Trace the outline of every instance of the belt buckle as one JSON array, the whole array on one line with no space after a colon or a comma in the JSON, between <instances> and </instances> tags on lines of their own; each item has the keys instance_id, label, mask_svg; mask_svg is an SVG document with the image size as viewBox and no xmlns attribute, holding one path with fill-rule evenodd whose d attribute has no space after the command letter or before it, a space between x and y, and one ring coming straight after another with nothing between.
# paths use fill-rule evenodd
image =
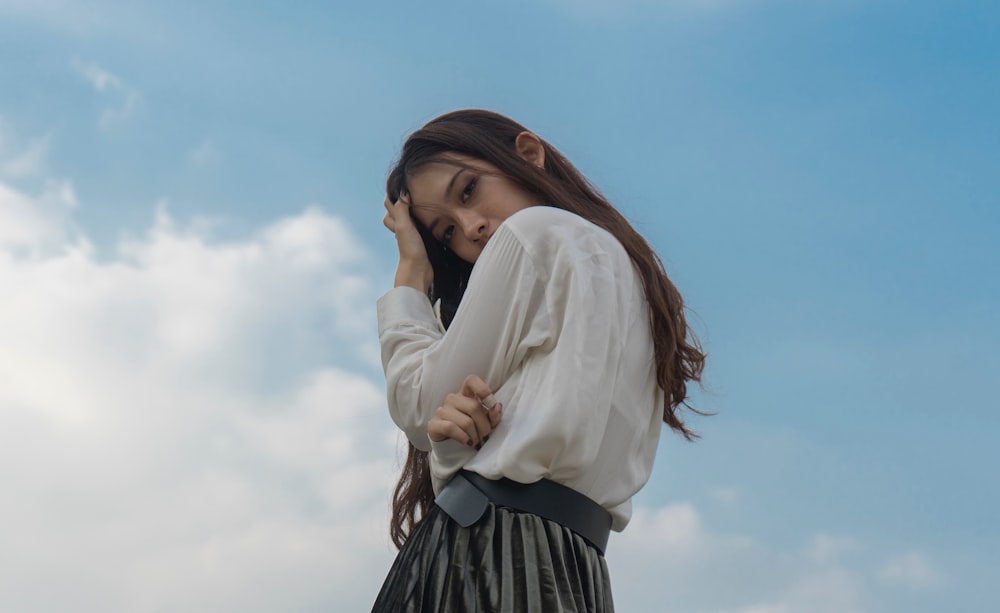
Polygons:
<instances>
[{"instance_id":1,"label":"belt buckle","mask_svg":"<svg viewBox=\"0 0 1000 613\"><path fill-rule=\"evenodd\" d=\"M468 527L476 523L483 515L486 510L490 500L487 496L459 473L457 473L440 492L435 499L435 503L448 515L462 527Z\"/></svg>"}]
</instances>

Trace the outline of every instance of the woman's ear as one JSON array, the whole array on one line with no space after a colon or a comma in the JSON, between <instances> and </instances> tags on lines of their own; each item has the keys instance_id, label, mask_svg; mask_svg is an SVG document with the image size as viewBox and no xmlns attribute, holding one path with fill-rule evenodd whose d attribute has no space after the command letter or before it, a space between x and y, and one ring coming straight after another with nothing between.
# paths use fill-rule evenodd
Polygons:
<instances>
[{"instance_id":1,"label":"woman's ear","mask_svg":"<svg viewBox=\"0 0 1000 613\"><path fill-rule=\"evenodd\" d=\"M545 155L544 146L540 138L532 132L526 131L522 131L517 136L515 140L515 145L518 155L523 159L536 166L544 169L544 162Z\"/></svg>"}]
</instances>

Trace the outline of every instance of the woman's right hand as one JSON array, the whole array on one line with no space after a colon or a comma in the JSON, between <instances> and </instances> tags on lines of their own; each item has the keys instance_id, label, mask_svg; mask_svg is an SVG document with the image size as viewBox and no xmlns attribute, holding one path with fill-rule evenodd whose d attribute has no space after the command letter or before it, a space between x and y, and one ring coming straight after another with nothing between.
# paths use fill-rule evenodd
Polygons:
<instances>
[{"instance_id":1,"label":"woman's right hand","mask_svg":"<svg viewBox=\"0 0 1000 613\"><path fill-rule=\"evenodd\" d=\"M437 409L434 416L428 423L428 435L433 442L440 442L450 438L462 444L479 449L499 423L502 415L502 404L495 401L491 390L481 378L475 375L469 375L463 383L461 391L447 396L443 405Z\"/></svg>"},{"instance_id":2,"label":"woman's right hand","mask_svg":"<svg viewBox=\"0 0 1000 613\"><path fill-rule=\"evenodd\" d=\"M426 292L430 286L433 279L433 271L422 239L410 214L409 194L404 191L395 203L387 196L384 203L387 212L382 222L395 235L399 252L399 261L396 275L395 286L407 285Z\"/></svg>"}]
</instances>

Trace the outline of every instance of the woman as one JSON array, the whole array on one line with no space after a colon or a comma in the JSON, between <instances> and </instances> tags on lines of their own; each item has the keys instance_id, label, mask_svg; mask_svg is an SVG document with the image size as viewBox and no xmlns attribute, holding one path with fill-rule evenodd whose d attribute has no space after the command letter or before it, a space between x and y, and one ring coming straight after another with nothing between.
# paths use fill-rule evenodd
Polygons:
<instances>
[{"instance_id":1,"label":"woman","mask_svg":"<svg viewBox=\"0 0 1000 613\"><path fill-rule=\"evenodd\" d=\"M686 397L686 381L699 380L705 357L685 321L682 298L665 273L659 258L617 210L553 147L509 118L488 111L461 110L438 117L410 136L387 181L385 225L396 235L400 255L394 287L378 303L379 332L391 415L410 440L409 455L393 499L392 538L401 549L374 606L375 611L613 611L604 550L609 529L621 531L631 517L630 499L649 479L662 421L689 439L693 436L676 412Z\"/></svg>"}]
</instances>

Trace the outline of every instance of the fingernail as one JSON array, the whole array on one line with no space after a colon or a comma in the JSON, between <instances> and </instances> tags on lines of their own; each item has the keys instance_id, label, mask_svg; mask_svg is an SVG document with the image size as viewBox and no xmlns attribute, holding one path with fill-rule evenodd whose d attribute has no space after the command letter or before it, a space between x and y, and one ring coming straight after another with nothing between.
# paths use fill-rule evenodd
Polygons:
<instances>
[{"instance_id":1,"label":"fingernail","mask_svg":"<svg viewBox=\"0 0 1000 613\"><path fill-rule=\"evenodd\" d=\"M503 409L503 407L502 403L497 403L496 407L498 412L498 413L502 413Z\"/></svg>"},{"instance_id":2,"label":"fingernail","mask_svg":"<svg viewBox=\"0 0 1000 613\"><path fill-rule=\"evenodd\" d=\"M472 447L473 445L473 441L470 439L468 439L466 443L467 446Z\"/></svg>"},{"instance_id":3,"label":"fingernail","mask_svg":"<svg viewBox=\"0 0 1000 613\"><path fill-rule=\"evenodd\" d=\"M475 450L480 450L482 448L482 444L477 444L475 448L477 449Z\"/></svg>"},{"instance_id":4,"label":"fingernail","mask_svg":"<svg viewBox=\"0 0 1000 613\"><path fill-rule=\"evenodd\" d=\"M489 435L486 435L483 439L483 443L486 443L489 439Z\"/></svg>"}]
</instances>

